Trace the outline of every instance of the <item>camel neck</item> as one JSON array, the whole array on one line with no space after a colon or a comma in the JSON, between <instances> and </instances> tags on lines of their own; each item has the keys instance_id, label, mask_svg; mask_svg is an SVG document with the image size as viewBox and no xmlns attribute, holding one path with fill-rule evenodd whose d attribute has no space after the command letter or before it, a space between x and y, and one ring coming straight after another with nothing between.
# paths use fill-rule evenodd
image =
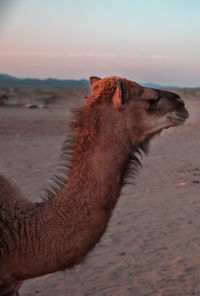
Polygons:
<instances>
[{"instance_id":1,"label":"camel neck","mask_svg":"<svg viewBox=\"0 0 200 296\"><path fill-rule=\"evenodd\" d=\"M34 210L27 218L25 228L29 228L32 224L34 229L31 233L30 244L34 241L38 243L27 252L27 248L24 248L23 261L28 262L31 269L28 266L21 274L22 279L39 276L68 268L80 263L91 249L96 245L105 231L112 212L119 196L130 159L130 156L126 139L123 134L119 143L119 137L115 138L111 133L113 123L110 114L106 121L108 125L102 126L104 121L101 117L101 124L98 112L88 113L82 110L76 116L77 121L73 124L73 129L75 136L70 152L70 169L67 175L67 181L57 190L48 196L47 200L38 205L35 205Z\"/></svg>"},{"instance_id":2,"label":"camel neck","mask_svg":"<svg viewBox=\"0 0 200 296\"><path fill-rule=\"evenodd\" d=\"M35 226L35 232L33 230L31 240L39 242L35 249L32 250L31 258L37 258L37 262L31 262L31 270L26 270L22 277L29 278L68 268L80 263L87 254L95 245L100 239L106 228L113 209L120 193L122 185L121 179L123 170L128 156L124 152L119 154L119 146L116 150L114 146L110 151L107 147L102 154L101 148L93 149L93 153L86 153L83 151L76 160L72 160L72 167L69 173L67 184L56 193L55 196L37 206L36 212L32 217L31 223ZM24 256L24 260L32 261Z\"/></svg>"},{"instance_id":3,"label":"camel neck","mask_svg":"<svg viewBox=\"0 0 200 296\"><path fill-rule=\"evenodd\" d=\"M69 179L64 191L69 192L75 190L75 192L80 194L84 198L80 198L79 203L83 202L89 205L93 204L96 207L100 208L107 203L113 204L113 207L119 195L123 182L123 175L128 157L128 153L125 149L118 147L114 147L114 145L108 145L108 147L97 147L87 153L80 154L73 165L71 171L69 174ZM109 209L112 210L112 207Z\"/></svg>"}]
</instances>

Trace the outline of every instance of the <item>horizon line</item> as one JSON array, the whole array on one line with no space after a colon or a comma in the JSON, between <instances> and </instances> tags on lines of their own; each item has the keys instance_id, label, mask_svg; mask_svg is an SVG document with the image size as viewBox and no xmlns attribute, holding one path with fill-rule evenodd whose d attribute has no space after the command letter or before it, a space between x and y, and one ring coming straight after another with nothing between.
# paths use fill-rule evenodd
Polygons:
<instances>
[{"instance_id":1,"label":"horizon line","mask_svg":"<svg viewBox=\"0 0 200 296\"><path fill-rule=\"evenodd\" d=\"M60 80L58 81L67 80L65 81L70 80L79 81L84 80L89 81L89 78L61 78L53 76L47 76L44 78L40 78L33 76L34 77L28 76L18 76L11 74L5 73L1 73L0 71L0 75L3 75L11 77L11 78L22 79L38 80L42 81L49 80ZM148 84L156 85L160 87L169 88L177 88L181 89L182 88L186 88L193 89L200 88L200 84L199 86L189 86L183 85L185 86L176 85L162 84L155 82L141 82L135 81L138 83L142 85L150 85ZM102 79L108 77L107 75L106 77L102 77ZM109 75L112 76L116 76L114 75ZM90 77L93 75L89 76Z\"/></svg>"}]
</instances>

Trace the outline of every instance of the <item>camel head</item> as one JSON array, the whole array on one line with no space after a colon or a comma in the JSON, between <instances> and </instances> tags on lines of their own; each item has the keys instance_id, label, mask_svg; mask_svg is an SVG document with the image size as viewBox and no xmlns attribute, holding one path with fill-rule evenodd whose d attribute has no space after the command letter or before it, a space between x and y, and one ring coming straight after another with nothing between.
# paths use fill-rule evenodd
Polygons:
<instances>
[{"instance_id":1,"label":"camel head","mask_svg":"<svg viewBox=\"0 0 200 296\"><path fill-rule=\"evenodd\" d=\"M98 103L104 98L102 103L107 104L108 101L112 103L112 109L115 110L116 116L116 125L120 125L123 129L123 131L129 135L129 139L135 143L133 144L138 144L167 128L180 125L189 117L188 111L186 110L184 101L177 94L167 91L144 87L141 86L135 82L126 79L117 77L111 77L103 79L96 77L91 77L90 80L93 99L89 102L92 104ZM112 113L110 109L110 117Z\"/></svg>"}]
</instances>

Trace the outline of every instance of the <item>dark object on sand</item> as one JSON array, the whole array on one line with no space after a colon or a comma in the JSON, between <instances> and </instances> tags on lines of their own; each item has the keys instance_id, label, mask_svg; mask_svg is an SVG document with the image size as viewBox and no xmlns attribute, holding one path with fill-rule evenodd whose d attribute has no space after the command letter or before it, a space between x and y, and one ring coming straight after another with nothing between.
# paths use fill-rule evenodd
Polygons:
<instances>
[{"instance_id":1,"label":"dark object on sand","mask_svg":"<svg viewBox=\"0 0 200 296\"><path fill-rule=\"evenodd\" d=\"M8 100L8 99L7 95L3 94L5 95L1 95L0 98L0 105L4 105Z\"/></svg>"},{"instance_id":2,"label":"dark object on sand","mask_svg":"<svg viewBox=\"0 0 200 296\"><path fill-rule=\"evenodd\" d=\"M38 107L38 105L34 104L30 104L26 106L27 108L32 109L37 109Z\"/></svg>"}]
</instances>

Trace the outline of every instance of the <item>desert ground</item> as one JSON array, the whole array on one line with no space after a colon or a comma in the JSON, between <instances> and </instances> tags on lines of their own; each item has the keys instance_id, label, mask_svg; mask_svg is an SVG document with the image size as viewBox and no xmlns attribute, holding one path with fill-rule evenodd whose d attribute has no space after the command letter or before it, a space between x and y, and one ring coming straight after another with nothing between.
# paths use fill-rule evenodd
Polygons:
<instances>
[{"instance_id":1,"label":"desert ground","mask_svg":"<svg viewBox=\"0 0 200 296\"><path fill-rule=\"evenodd\" d=\"M182 90L182 96L186 103L190 116L185 125L165 131L153 140L150 151L149 156L142 159L143 167L131 185L124 188L107 230L100 242L87 258L83 264L71 270L56 273L26 281L20 290L20 296L31 296L35 295L46 296L63 295L78 296L182 296L200 295L200 151L200 95ZM70 117L70 110L83 102L85 93L73 92L41 109L30 109L23 107L9 106L0 106L0 168L2 173L16 183L30 200L39 201L44 193L44 189L51 185L51 177L55 174L60 154L60 147L67 134Z\"/></svg>"}]
</instances>

